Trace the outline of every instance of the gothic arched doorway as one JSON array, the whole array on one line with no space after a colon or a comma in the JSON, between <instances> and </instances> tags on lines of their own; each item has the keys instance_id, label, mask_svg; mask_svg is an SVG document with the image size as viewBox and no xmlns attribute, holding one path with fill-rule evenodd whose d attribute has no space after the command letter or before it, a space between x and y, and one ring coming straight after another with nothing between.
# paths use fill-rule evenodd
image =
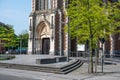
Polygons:
<instances>
[{"instance_id":1,"label":"gothic arched doorway","mask_svg":"<svg viewBox=\"0 0 120 80\"><path fill-rule=\"evenodd\" d=\"M49 25L48 25L43 21L41 22L40 23L37 28L36 31L37 31L36 36L38 38L36 42L37 42L36 45L37 50L41 52L37 52L43 54L49 54L50 48L50 29Z\"/></svg>"}]
</instances>

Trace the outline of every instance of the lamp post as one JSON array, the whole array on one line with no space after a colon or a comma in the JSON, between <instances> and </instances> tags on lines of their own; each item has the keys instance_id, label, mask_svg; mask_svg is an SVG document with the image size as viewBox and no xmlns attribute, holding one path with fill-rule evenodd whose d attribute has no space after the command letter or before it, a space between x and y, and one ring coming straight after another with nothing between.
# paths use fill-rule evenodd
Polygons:
<instances>
[{"instance_id":1,"label":"lamp post","mask_svg":"<svg viewBox=\"0 0 120 80\"><path fill-rule=\"evenodd\" d=\"M20 55L22 52L22 37L20 37L19 40L19 45Z\"/></svg>"},{"instance_id":2,"label":"lamp post","mask_svg":"<svg viewBox=\"0 0 120 80\"><path fill-rule=\"evenodd\" d=\"M20 55L21 53L22 41L20 37L20 39Z\"/></svg>"},{"instance_id":3,"label":"lamp post","mask_svg":"<svg viewBox=\"0 0 120 80\"><path fill-rule=\"evenodd\" d=\"M69 20L69 16L68 18L68 47L67 56L67 60L69 63L69 59L70 49L70 29Z\"/></svg>"},{"instance_id":4,"label":"lamp post","mask_svg":"<svg viewBox=\"0 0 120 80\"><path fill-rule=\"evenodd\" d=\"M104 53L105 49L104 51L104 45L105 39L103 38L101 38L99 39L102 44L102 51L101 62L102 66L101 64L101 70L103 74L103 70L104 58Z\"/></svg>"}]
</instances>

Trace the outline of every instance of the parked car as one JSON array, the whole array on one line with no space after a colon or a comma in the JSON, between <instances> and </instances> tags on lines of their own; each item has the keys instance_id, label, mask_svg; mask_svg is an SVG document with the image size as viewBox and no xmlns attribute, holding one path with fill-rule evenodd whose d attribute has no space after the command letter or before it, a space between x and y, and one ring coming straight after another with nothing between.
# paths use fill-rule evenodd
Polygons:
<instances>
[{"instance_id":1,"label":"parked car","mask_svg":"<svg viewBox=\"0 0 120 80\"><path fill-rule=\"evenodd\" d=\"M9 50L4 53L8 54L27 54L27 49L22 48L22 49Z\"/></svg>"},{"instance_id":2,"label":"parked car","mask_svg":"<svg viewBox=\"0 0 120 80\"><path fill-rule=\"evenodd\" d=\"M27 49L21 48L23 49L16 49L15 52L17 54L27 54Z\"/></svg>"}]
</instances>

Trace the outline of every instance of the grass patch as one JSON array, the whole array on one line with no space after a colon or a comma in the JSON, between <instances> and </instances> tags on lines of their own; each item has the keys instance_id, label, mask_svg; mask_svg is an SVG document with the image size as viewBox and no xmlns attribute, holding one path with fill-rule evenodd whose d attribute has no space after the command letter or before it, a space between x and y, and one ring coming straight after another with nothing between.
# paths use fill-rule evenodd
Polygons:
<instances>
[{"instance_id":1,"label":"grass patch","mask_svg":"<svg viewBox=\"0 0 120 80\"><path fill-rule=\"evenodd\" d=\"M15 56L7 55L0 55L0 60L10 60L15 58Z\"/></svg>"}]
</instances>

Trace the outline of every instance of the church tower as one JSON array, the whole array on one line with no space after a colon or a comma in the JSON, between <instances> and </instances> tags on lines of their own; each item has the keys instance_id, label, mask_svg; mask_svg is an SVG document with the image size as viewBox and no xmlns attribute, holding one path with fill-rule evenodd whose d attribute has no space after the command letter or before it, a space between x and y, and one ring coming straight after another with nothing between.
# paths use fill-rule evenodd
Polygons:
<instances>
[{"instance_id":1,"label":"church tower","mask_svg":"<svg viewBox=\"0 0 120 80\"><path fill-rule=\"evenodd\" d=\"M54 55L58 55L62 56L63 55L67 55L66 53L68 49L67 44L68 44L67 41L68 37L67 39L67 33L64 32L64 26L66 25L67 21L65 17L66 10L65 9L65 1L67 0L32 0L32 12L30 13L29 20L30 25L29 28L29 33L28 50L28 54L43 54Z\"/></svg>"}]
</instances>

